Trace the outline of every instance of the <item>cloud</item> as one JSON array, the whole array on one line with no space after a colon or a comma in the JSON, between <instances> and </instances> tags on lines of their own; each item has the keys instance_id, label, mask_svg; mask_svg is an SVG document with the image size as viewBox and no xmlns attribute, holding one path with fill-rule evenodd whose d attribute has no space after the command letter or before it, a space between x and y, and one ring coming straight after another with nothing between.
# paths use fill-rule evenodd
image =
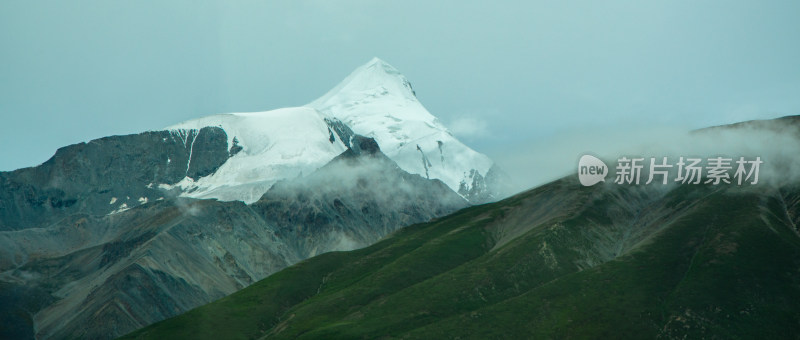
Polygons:
<instances>
[{"instance_id":1,"label":"cloud","mask_svg":"<svg viewBox=\"0 0 800 340\"><path fill-rule=\"evenodd\" d=\"M614 128L610 127L594 129L573 129L548 137L501 147L488 153L512 178L518 184L517 191L526 190L565 176L574 175L580 157L585 154L595 155L607 162L612 171L621 156L651 158L668 157L669 162L674 164L679 157L695 157L705 159L719 156L736 159L743 156L750 160L760 157L762 161L759 183L774 186L780 186L800 181L800 139L800 127L782 120L772 120L735 128L722 128L698 131L691 133L689 128L678 126L627 126Z\"/></svg>"},{"instance_id":2,"label":"cloud","mask_svg":"<svg viewBox=\"0 0 800 340\"><path fill-rule=\"evenodd\" d=\"M478 138L488 136L489 132L488 125L485 120L473 117L462 117L456 119L449 124L448 129L457 137L470 139L471 138Z\"/></svg>"}]
</instances>

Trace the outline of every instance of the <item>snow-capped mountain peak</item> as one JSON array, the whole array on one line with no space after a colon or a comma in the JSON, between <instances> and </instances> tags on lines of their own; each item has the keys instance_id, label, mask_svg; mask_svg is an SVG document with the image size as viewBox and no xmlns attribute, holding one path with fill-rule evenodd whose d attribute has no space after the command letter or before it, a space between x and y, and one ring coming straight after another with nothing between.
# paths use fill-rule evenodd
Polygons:
<instances>
[{"instance_id":1,"label":"snow-capped mountain peak","mask_svg":"<svg viewBox=\"0 0 800 340\"><path fill-rule=\"evenodd\" d=\"M386 62L376 57L356 69L336 86L324 95L307 106L326 108L341 105L345 103L357 104L378 99L385 100L389 98L399 101L409 101L416 102L416 96L409 81L395 68Z\"/></svg>"},{"instance_id":2,"label":"snow-capped mountain peak","mask_svg":"<svg viewBox=\"0 0 800 340\"><path fill-rule=\"evenodd\" d=\"M425 177L440 179L457 192L471 189L476 172L482 176L486 176L493 163L489 158L469 148L456 139L441 123L436 117L429 113L417 99L409 81L398 70L381 59L374 58L367 63L359 67L325 95L307 105L316 109L326 116L339 119L350 127L355 133L374 138L378 143L385 154L397 162L400 167L409 172L419 174Z\"/></svg>"},{"instance_id":3,"label":"snow-capped mountain peak","mask_svg":"<svg viewBox=\"0 0 800 340\"><path fill-rule=\"evenodd\" d=\"M344 124L354 133L375 139L383 152L407 172L442 181L454 191L475 203L496 197L484 195L485 180L493 163L489 158L469 148L460 142L432 115L418 101L409 81L395 68L381 59L374 58L367 63L359 67L325 95L303 107L287 108L264 112L223 114L188 121L166 128L180 136L189 136L188 130L198 130L207 126L222 128L227 133L231 157L212 174L199 178L186 177L178 183L160 184L165 188L179 188L184 196L225 200L239 200L249 203L257 201L276 181L309 174L328 162L346 149L350 141L341 141L338 130L330 124Z\"/></svg>"}]
</instances>

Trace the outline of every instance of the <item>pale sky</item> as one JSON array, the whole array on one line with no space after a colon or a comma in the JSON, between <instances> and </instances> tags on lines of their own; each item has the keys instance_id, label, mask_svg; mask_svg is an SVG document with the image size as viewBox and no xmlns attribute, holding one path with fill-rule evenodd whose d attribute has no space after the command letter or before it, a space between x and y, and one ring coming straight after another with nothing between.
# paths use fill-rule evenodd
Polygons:
<instances>
[{"instance_id":1,"label":"pale sky","mask_svg":"<svg viewBox=\"0 0 800 340\"><path fill-rule=\"evenodd\" d=\"M623 126L678 126L696 128L751 119L771 118L800 113L800 1L306 1L5 1L0 3L0 171L35 165L47 160L59 147L104 136L154 130L185 120L221 112L259 111L306 104L323 94L358 66L377 56L398 68L412 83L421 102L466 144L499 160L525 156L526 150L553 148L552 142L571 143L566 136L595 127L614 129Z\"/></svg>"}]
</instances>

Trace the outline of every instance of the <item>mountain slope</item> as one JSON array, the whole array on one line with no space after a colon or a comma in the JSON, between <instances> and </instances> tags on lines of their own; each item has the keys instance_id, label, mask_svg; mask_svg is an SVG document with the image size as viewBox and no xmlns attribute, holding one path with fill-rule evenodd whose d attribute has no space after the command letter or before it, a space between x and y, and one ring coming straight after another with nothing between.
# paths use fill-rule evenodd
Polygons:
<instances>
[{"instance_id":1,"label":"mountain slope","mask_svg":"<svg viewBox=\"0 0 800 340\"><path fill-rule=\"evenodd\" d=\"M0 270L6 270L40 258L61 256L76 250L106 242L117 236L125 228L114 225L125 222L108 216L151 202L156 202L172 195L153 183L176 182L183 178L199 178L213 172L229 158L230 152L226 144L226 134L220 128L204 128L197 130L190 130L182 137L166 131L108 137L59 149L52 158L39 166L8 172L0 172ZM189 138L193 141L194 153L192 158L192 146L184 142Z\"/></svg>"},{"instance_id":2,"label":"mountain slope","mask_svg":"<svg viewBox=\"0 0 800 340\"><path fill-rule=\"evenodd\" d=\"M209 127L187 131L182 135L173 134L167 131L149 132L133 135L107 137L61 148L46 162L36 167L26 168L10 172L0 172L0 231L26 229L50 224L76 211L83 211L97 215L107 214L121 208L124 203L128 207L138 206L140 200L154 201L165 194L153 184L177 182L185 177L198 178L211 174L229 158L225 132L219 128ZM193 165L190 161L193 145L196 152ZM186 140L195 141L190 145Z\"/></svg>"},{"instance_id":3,"label":"mountain slope","mask_svg":"<svg viewBox=\"0 0 800 340\"><path fill-rule=\"evenodd\" d=\"M328 253L299 263L220 300L130 334L126 338L363 338L389 337L422 338L782 338L800 332L800 308L796 304L800 296L800 186L796 183L744 187L703 185L631 186L606 183L584 188L572 176L492 204L471 207L432 222L407 227L372 246L357 251Z\"/></svg>"},{"instance_id":4,"label":"mountain slope","mask_svg":"<svg viewBox=\"0 0 800 340\"><path fill-rule=\"evenodd\" d=\"M353 143L358 148L350 149L308 176L280 182L254 204L170 197L106 216L75 216L79 221L70 226L81 234L104 228L106 237L59 256L44 256L29 260L0 274L2 281L10 283L9 291L27 286L41 288L18 297L24 301L39 302L43 291L54 296L32 316L37 338L104 338L125 333L232 293L276 271L310 256L334 250L348 250L368 245L404 225L428 220L467 206L467 202L441 182L406 173L381 152L374 140L354 135Z\"/></svg>"},{"instance_id":5,"label":"mountain slope","mask_svg":"<svg viewBox=\"0 0 800 340\"><path fill-rule=\"evenodd\" d=\"M797 333L800 310L795 303L800 296L800 239L788 213L797 211L797 188L784 192L742 192L704 188L696 190L674 190L659 198L634 199L642 194L597 187L580 189L576 181L563 180L494 204L473 207L431 223L409 227L370 247L353 252L325 254L305 261L223 299L131 334L128 338L253 338L265 335L277 338L344 338L385 336L419 338L623 337L628 338L738 336L753 338ZM555 196L565 208L545 213L532 208L550 204ZM509 230L521 229L516 237L503 244L497 242Z\"/></svg>"}]
</instances>

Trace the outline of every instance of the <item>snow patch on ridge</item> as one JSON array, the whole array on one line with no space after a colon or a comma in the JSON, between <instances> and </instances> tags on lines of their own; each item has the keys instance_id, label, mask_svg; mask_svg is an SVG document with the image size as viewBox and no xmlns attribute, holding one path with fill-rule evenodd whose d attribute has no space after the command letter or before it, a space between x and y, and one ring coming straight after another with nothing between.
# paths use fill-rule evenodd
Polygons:
<instances>
[{"instance_id":1,"label":"snow patch on ridge","mask_svg":"<svg viewBox=\"0 0 800 340\"><path fill-rule=\"evenodd\" d=\"M328 127L320 113L311 108L299 107L260 112L220 114L184 122L167 128L177 133L186 135L185 131L211 126L221 127L228 135L228 150L234 145L234 137L242 149L225 162L216 172L211 175L194 180L187 177L174 185L163 184L159 186L164 189L180 188L183 196L198 198L214 198L225 201L240 200L249 204L256 201L278 180L296 177L302 173L309 174L325 164L347 148L338 140L331 142L329 138Z\"/></svg>"}]
</instances>

